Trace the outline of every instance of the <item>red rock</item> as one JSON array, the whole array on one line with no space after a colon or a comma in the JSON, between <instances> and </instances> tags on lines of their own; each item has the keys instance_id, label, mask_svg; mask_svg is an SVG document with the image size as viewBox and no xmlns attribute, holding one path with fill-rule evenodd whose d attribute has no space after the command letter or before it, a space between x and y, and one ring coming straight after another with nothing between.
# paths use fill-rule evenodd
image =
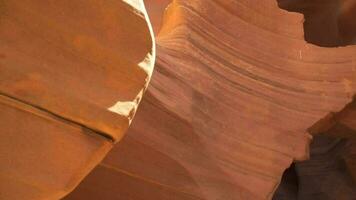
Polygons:
<instances>
[{"instance_id":1,"label":"red rock","mask_svg":"<svg viewBox=\"0 0 356 200\"><path fill-rule=\"evenodd\" d=\"M156 35L158 35L162 25L163 16L167 6L173 1L171 0L147 0L149 1L145 1L147 11L149 14L149 18L150 18L153 29Z\"/></svg>"},{"instance_id":2,"label":"red rock","mask_svg":"<svg viewBox=\"0 0 356 200\"><path fill-rule=\"evenodd\" d=\"M284 198L300 200L330 199L347 200L354 197L355 189L353 183L355 176L354 108L353 97L356 91L356 70L355 59L356 47L352 45L353 32L352 13L353 5L346 3L337 8L346 9L338 14L331 12L329 3L325 8L317 0L310 4L298 4L302 9L292 10L299 13L289 12L283 9L293 9L290 4L286 7L274 0L217 0L213 1L199 0L174 0L167 11L157 38L157 62L151 83L127 135L89 175L65 200L109 200L113 199L148 200L186 200L190 199L209 200L256 200L271 199L280 200ZM330 24L308 28L309 20L325 17L323 13L332 13L327 18ZM315 10L309 18L304 6ZM330 29L324 37L318 38L321 32ZM339 36L338 24L343 31ZM312 135L316 138L310 146ZM308 39L309 32L315 36ZM302 183L297 186L295 178Z\"/></svg>"},{"instance_id":3,"label":"red rock","mask_svg":"<svg viewBox=\"0 0 356 200\"><path fill-rule=\"evenodd\" d=\"M0 199L9 200L28 200L59 199L71 191L103 158L112 146L121 139L133 117L139 102L151 76L155 53L153 42L142 1L107 1L81 0L77 1L63 0L59 1L25 0L21 1L11 0L0 1L0 151Z\"/></svg>"},{"instance_id":4,"label":"red rock","mask_svg":"<svg viewBox=\"0 0 356 200\"><path fill-rule=\"evenodd\" d=\"M339 48L324 48L305 42L303 31L303 16L280 9L275 0L259 1L239 1L227 0L209 1L195 0L189 1L175 0L166 13L164 24L157 40L158 51L156 68L151 84L127 136L109 155L103 162L79 187L68 199L80 199L82 193L87 200L94 196L104 199L167 199L164 190L174 192L171 198L184 199L217 199L221 200L260 199L271 199L285 169L289 167L293 160L306 160L309 156L310 128L330 113L337 112L350 102L355 92L355 45ZM116 187L110 188L93 189L105 179ZM135 184L125 187L126 179L131 179ZM111 178L115 175L126 178ZM322 125L318 130L325 129Z\"/></svg>"}]
</instances>

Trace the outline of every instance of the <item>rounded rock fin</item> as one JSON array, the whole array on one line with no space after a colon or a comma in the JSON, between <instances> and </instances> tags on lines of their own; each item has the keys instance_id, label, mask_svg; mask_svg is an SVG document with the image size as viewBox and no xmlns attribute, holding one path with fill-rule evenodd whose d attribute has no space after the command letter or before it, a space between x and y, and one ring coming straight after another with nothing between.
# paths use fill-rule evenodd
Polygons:
<instances>
[{"instance_id":1,"label":"rounded rock fin","mask_svg":"<svg viewBox=\"0 0 356 200\"><path fill-rule=\"evenodd\" d=\"M140 102L149 83L153 72L155 61L156 55L156 51L155 38L153 30L152 25L148 16L143 0L122 0L126 3L132 7L134 13L144 18L147 23L147 27L149 31L152 43L152 47L150 52L148 52L141 62L137 63L138 67L143 70L146 75L145 84L144 82L143 88L139 92L135 98L131 100L125 100L117 101L115 104L108 108L108 110L115 113L128 118L129 125L131 124ZM117 139L118 142L121 139Z\"/></svg>"}]
</instances>

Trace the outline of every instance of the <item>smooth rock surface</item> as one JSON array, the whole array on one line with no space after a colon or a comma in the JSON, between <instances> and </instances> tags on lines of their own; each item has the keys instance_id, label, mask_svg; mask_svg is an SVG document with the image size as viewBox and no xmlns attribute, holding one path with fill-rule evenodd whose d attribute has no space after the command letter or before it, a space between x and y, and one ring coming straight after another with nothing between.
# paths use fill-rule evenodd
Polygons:
<instances>
[{"instance_id":1,"label":"smooth rock surface","mask_svg":"<svg viewBox=\"0 0 356 200\"><path fill-rule=\"evenodd\" d=\"M152 74L155 57L155 48L152 33L142 0L110 0L106 1L86 0L0 0L0 200L57 200L73 190L79 183L104 157L114 144L122 138L134 115Z\"/></svg>"}]
</instances>

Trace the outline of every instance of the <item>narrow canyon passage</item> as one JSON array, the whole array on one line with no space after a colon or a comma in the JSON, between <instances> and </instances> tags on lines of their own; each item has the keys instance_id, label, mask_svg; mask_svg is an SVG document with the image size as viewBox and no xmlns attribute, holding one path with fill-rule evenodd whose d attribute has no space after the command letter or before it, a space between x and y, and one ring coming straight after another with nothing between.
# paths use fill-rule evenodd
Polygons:
<instances>
[{"instance_id":1,"label":"narrow canyon passage","mask_svg":"<svg viewBox=\"0 0 356 200\"><path fill-rule=\"evenodd\" d=\"M334 47L352 45L356 44L356 1L352 0L277 0L280 8L293 12L303 13L304 17L304 26L305 40L310 43L324 47Z\"/></svg>"},{"instance_id":2,"label":"narrow canyon passage","mask_svg":"<svg viewBox=\"0 0 356 200\"><path fill-rule=\"evenodd\" d=\"M314 137L310 147L310 159L300 162L293 163L284 173L281 183L272 200L352 200L356 199L356 178L355 174L356 152L356 132L353 128L356 117L354 113L355 107L355 102L353 102L337 113L332 113L330 119L323 120L317 125L319 130L313 133ZM350 0L278 0L279 7L288 11L300 13L304 15L304 37L307 42L316 45L326 48L330 48L354 45L356 44L356 1Z\"/></svg>"},{"instance_id":3,"label":"narrow canyon passage","mask_svg":"<svg viewBox=\"0 0 356 200\"><path fill-rule=\"evenodd\" d=\"M311 145L311 156L309 160L301 162L293 163L291 167L287 169L284 173L281 184L274 195L273 200L354 200L356 197L356 187L355 176L353 176L353 172L352 163L355 163L355 158L356 154L354 144L355 146L355 138L351 139L346 139L334 138L321 135L316 137L315 136Z\"/></svg>"},{"instance_id":4,"label":"narrow canyon passage","mask_svg":"<svg viewBox=\"0 0 356 200\"><path fill-rule=\"evenodd\" d=\"M149 196L159 200L260 200L273 199L301 200L301 195L306 198L318 197L305 186L319 178L323 171L319 170L321 162L329 169L330 175L324 179L325 185L314 190L322 198L326 193L331 199L343 190L345 200L353 194L353 186L349 171L342 170L351 166L352 154L353 150L348 148L351 140L335 137L337 141L333 147L334 136L324 134L330 130L326 125L314 132L308 131L312 126L330 113L338 113L347 104L351 102L356 90L355 85L354 60L355 48L352 44L353 31L341 28L331 32L346 32L335 36L331 33L319 40L307 41L321 32L308 36L302 12L291 12L281 8L283 3L275 0L188 0L175 0L165 9L169 1L148 0L146 6L156 33L157 56L155 70L146 95L126 136L107 157L66 200L84 198L89 200L101 197L105 200L116 199L145 199ZM326 191L333 180L339 181L338 190ZM348 22L350 18L337 16L340 24ZM282 184L277 188L284 171L292 164L283 177ZM312 153L311 160L307 161L309 149ZM315 137L310 147L310 134ZM313 174L308 174L308 170L315 170Z\"/></svg>"},{"instance_id":5,"label":"narrow canyon passage","mask_svg":"<svg viewBox=\"0 0 356 200\"><path fill-rule=\"evenodd\" d=\"M69 200L355 200L356 154L356 89L355 0L126 0L100 1L96 0L0 0L0 200L55 200L63 198Z\"/></svg>"}]
</instances>

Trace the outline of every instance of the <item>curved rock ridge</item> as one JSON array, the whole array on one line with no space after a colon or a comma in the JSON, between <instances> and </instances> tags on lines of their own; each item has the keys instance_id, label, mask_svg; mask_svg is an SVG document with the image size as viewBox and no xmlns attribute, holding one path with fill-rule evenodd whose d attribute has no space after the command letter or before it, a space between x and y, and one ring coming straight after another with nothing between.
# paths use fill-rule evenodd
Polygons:
<instances>
[{"instance_id":1,"label":"curved rock ridge","mask_svg":"<svg viewBox=\"0 0 356 200\"><path fill-rule=\"evenodd\" d=\"M61 198L72 190L103 158L113 145L122 138L133 118L139 103L151 77L155 60L155 43L153 39L153 32L142 0L108 1L84 0L52 0L48 1L40 0L0 0L0 150L0 199L17 200L56 200Z\"/></svg>"},{"instance_id":2,"label":"curved rock ridge","mask_svg":"<svg viewBox=\"0 0 356 200\"><path fill-rule=\"evenodd\" d=\"M356 91L356 46L350 46L335 48L326 48L307 43L304 38L302 14L288 12L279 8L276 0L212 0L174 0L166 12L162 28L157 39L157 60L154 74L147 93L128 133L122 141L109 155L67 199L161 199L248 200L271 199L280 182L283 172L295 161L300 161L309 158L309 144L312 138L311 133L315 134L328 129L328 124L320 123L332 113L340 112L351 101Z\"/></svg>"},{"instance_id":3,"label":"curved rock ridge","mask_svg":"<svg viewBox=\"0 0 356 200\"><path fill-rule=\"evenodd\" d=\"M180 133L188 135L197 135L206 149L203 154L211 156L210 161L221 169L213 170L206 174L226 174L218 177L233 186L218 190L217 180L211 179L212 188L205 186L206 180L199 180L200 176L193 173L192 177L196 178L205 199L266 199L270 198L282 172L293 160L307 159L309 142L308 128L329 113L339 111L350 101L355 91L354 83L355 75L355 46L335 49L320 48L305 42L302 26L302 16L278 9L275 1L214 1L207 2L197 1L174 1L165 20L166 24L161 31L158 40L158 57L157 72L149 90L161 105L192 126L195 133ZM178 162L190 171L197 167L203 169L207 166L201 163L193 167L189 162L192 158L184 158ZM175 151L190 147L186 144ZM132 127L139 129L144 125ZM174 134L166 130L168 135ZM199 157L193 160L203 160Z\"/></svg>"},{"instance_id":4,"label":"curved rock ridge","mask_svg":"<svg viewBox=\"0 0 356 200\"><path fill-rule=\"evenodd\" d=\"M146 0L147 7L147 11L149 15L150 20L152 24L152 25L155 35L158 35L160 30L161 30L162 22L164 14L165 11L167 7L172 1L173 0Z\"/></svg>"}]
</instances>

